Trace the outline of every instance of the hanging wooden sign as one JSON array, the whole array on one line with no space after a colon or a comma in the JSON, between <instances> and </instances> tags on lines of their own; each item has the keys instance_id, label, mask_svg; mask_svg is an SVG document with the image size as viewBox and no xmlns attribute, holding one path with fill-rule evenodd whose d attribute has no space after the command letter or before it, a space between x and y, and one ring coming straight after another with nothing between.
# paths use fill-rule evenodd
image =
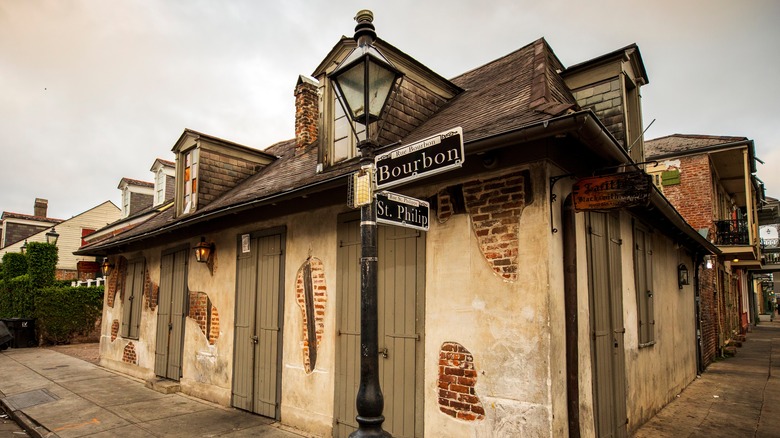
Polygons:
<instances>
[{"instance_id":1,"label":"hanging wooden sign","mask_svg":"<svg viewBox=\"0 0 780 438\"><path fill-rule=\"evenodd\" d=\"M643 171L634 171L609 175L579 179L573 186L572 195L575 211L602 210L618 209L648 204L650 193L652 189L652 177Z\"/></svg>"}]
</instances>

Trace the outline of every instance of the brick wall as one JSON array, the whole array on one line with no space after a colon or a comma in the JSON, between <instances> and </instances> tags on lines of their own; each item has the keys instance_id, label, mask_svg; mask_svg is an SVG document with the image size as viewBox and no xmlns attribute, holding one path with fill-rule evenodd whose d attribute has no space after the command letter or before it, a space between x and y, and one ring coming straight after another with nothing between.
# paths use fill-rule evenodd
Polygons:
<instances>
[{"instance_id":1,"label":"brick wall","mask_svg":"<svg viewBox=\"0 0 780 438\"><path fill-rule=\"evenodd\" d=\"M216 198L235 186L239 183L255 173L257 164L251 161L211 151L200 149L200 163L198 168L199 176L198 186L197 190L198 208L203 208Z\"/></svg>"},{"instance_id":2,"label":"brick wall","mask_svg":"<svg viewBox=\"0 0 780 438\"><path fill-rule=\"evenodd\" d=\"M319 111L319 102L318 87L317 83L305 77L300 76L295 91L295 105L296 111L295 122L296 144L296 153L306 146L316 141L318 137Z\"/></svg>"},{"instance_id":3,"label":"brick wall","mask_svg":"<svg viewBox=\"0 0 780 438\"><path fill-rule=\"evenodd\" d=\"M713 186L709 160L706 154L680 158L680 184L664 186L664 195L683 217L687 223L697 230L703 228L709 229L711 233L715 232L713 221L713 206L715 201L713 191Z\"/></svg>"},{"instance_id":4,"label":"brick wall","mask_svg":"<svg viewBox=\"0 0 780 438\"><path fill-rule=\"evenodd\" d=\"M717 319L716 304L717 306L715 266L711 270L704 267L699 267L700 304L701 348L702 362L702 366L706 367L714 361L718 350Z\"/></svg>"},{"instance_id":5,"label":"brick wall","mask_svg":"<svg viewBox=\"0 0 780 438\"><path fill-rule=\"evenodd\" d=\"M573 94L579 105L584 109L589 109L593 111L613 136L617 139L619 143L625 147L625 120L623 104L623 97L619 77L614 79L592 85L575 90Z\"/></svg>"},{"instance_id":6,"label":"brick wall","mask_svg":"<svg viewBox=\"0 0 780 438\"><path fill-rule=\"evenodd\" d=\"M106 304L113 309L117 293L119 291L119 300L122 301L123 297L123 283L126 276L127 265L127 261L124 257L120 256L112 262L115 264L114 269L107 281L106 292Z\"/></svg>"},{"instance_id":7,"label":"brick wall","mask_svg":"<svg viewBox=\"0 0 780 438\"><path fill-rule=\"evenodd\" d=\"M117 338L119 330L120 325L118 319L114 319L111 326L111 338L110 338L112 342Z\"/></svg>"},{"instance_id":8,"label":"brick wall","mask_svg":"<svg viewBox=\"0 0 780 438\"><path fill-rule=\"evenodd\" d=\"M460 344L453 342L447 342L441 345L438 372L438 402L440 411L454 418L467 421L483 420L485 411L475 389L477 378L473 357L469 351Z\"/></svg>"},{"instance_id":9,"label":"brick wall","mask_svg":"<svg viewBox=\"0 0 780 438\"><path fill-rule=\"evenodd\" d=\"M128 342L123 351L122 361L128 363L133 364L137 364L137 356L134 343L132 342Z\"/></svg>"},{"instance_id":10,"label":"brick wall","mask_svg":"<svg viewBox=\"0 0 780 438\"><path fill-rule=\"evenodd\" d=\"M296 278L296 301L301 310L302 320L302 338L301 342L306 373L311 373L316 365L317 352L324 332L324 321L327 298L327 287L325 281L324 266L319 258L311 257L299 269ZM306 301L305 276L308 271L310 275L310 279L313 309L314 314L310 315L307 311ZM309 319L313 318L315 345L309 345Z\"/></svg>"},{"instance_id":11,"label":"brick wall","mask_svg":"<svg viewBox=\"0 0 780 438\"><path fill-rule=\"evenodd\" d=\"M189 296L189 311L188 316L197 322L202 332L207 339L210 345L213 345L219 337L219 316L217 308L213 305L206 293L200 292L191 292Z\"/></svg>"},{"instance_id":12,"label":"brick wall","mask_svg":"<svg viewBox=\"0 0 780 438\"><path fill-rule=\"evenodd\" d=\"M55 280L78 280L78 271L71 269L55 269Z\"/></svg>"},{"instance_id":13,"label":"brick wall","mask_svg":"<svg viewBox=\"0 0 780 438\"><path fill-rule=\"evenodd\" d=\"M159 287L156 283L152 282L150 275L149 270L145 270L145 280L143 294L145 299L146 309L154 310L157 306L159 291Z\"/></svg>"},{"instance_id":14,"label":"brick wall","mask_svg":"<svg viewBox=\"0 0 780 438\"><path fill-rule=\"evenodd\" d=\"M524 172L516 172L511 174L489 179L470 181L463 184L463 192L466 210L471 218L472 226L479 243L482 252L495 274L507 281L513 281L517 279L519 241L518 236L519 220L526 201L525 185L527 180Z\"/></svg>"}]
</instances>

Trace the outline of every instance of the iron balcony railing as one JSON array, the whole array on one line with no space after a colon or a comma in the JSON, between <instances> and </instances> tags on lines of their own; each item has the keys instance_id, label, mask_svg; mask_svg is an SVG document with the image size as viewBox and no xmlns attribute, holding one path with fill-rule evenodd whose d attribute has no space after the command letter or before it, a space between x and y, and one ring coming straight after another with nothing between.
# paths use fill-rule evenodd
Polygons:
<instances>
[{"instance_id":1,"label":"iron balcony railing","mask_svg":"<svg viewBox=\"0 0 780 438\"><path fill-rule=\"evenodd\" d=\"M776 238L761 238L761 245L762 249L774 248L778 248L780 239Z\"/></svg>"},{"instance_id":2,"label":"iron balcony railing","mask_svg":"<svg viewBox=\"0 0 780 438\"><path fill-rule=\"evenodd\" d=\"M717 238L716 245L750 245L748 229L748 225L746 220L722 220L715 222L716 228L716 236Z\"/></svg>"}]
</instances>

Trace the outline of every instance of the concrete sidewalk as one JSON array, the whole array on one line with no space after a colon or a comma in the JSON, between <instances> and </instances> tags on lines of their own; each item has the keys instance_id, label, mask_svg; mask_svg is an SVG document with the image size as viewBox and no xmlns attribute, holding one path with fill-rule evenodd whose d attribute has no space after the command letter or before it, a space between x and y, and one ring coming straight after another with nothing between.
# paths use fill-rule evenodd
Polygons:
<instances>
[{"instance_id":1,"label":"concrete sidewalk","mask_svg":"<svg viewBox=\"0 0 780 438\"><path fill-rule=\"evenodd\" d=\"M652 419L640 428L634 436L640 438L705 437L710 438L731 437L780 437L780 322L763 322L747 334L747 341L738 349L735 357L724 359L712 364L673 401L664 408Z\"/></svg>"},{"instance_id":2,"label":"concrete sidewalk","mask_svg":"<svg viewBox=\"0 0 780 438\"><path fill-rule=\"evenodd\" d=\"M267 438L299 438L305 435L282 426L270 419L214 404L179 394L161 394L144 386L144 382L51 350L39 348L11 349L0 353L0 401L32 436L47 437L146 437L155 436L208 437L237 437L260 436Z\"/></svg>"}]
</instances>

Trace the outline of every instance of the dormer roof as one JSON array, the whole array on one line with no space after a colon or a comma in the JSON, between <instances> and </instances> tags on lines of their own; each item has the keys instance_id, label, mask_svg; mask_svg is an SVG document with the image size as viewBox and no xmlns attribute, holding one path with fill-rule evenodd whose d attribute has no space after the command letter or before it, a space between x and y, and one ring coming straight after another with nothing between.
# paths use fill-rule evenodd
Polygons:
<instances>
[{"instance_id":1,"label":"dormer roof","mask_svg":"<svg viewBox=\"0 0 780 438\"><path fill-rule=\"evenodd\" d=\"M116 188L122 190L126 187L145 188L154 188L154 183L134 179L125 177L123 177Z\"/></svg>"},{"instance_id":2,"label":"dormer roof","mask_svg":"<svg viewBox=\"0 0 780 438\"><path fill-rule=\"evenodd\" d=\"M175 162L166 160L159 158L157 158L153 163L150 169L150 171L155 171L161 167L171 169L175 169Z\"/></svg>"}]
</instances>

